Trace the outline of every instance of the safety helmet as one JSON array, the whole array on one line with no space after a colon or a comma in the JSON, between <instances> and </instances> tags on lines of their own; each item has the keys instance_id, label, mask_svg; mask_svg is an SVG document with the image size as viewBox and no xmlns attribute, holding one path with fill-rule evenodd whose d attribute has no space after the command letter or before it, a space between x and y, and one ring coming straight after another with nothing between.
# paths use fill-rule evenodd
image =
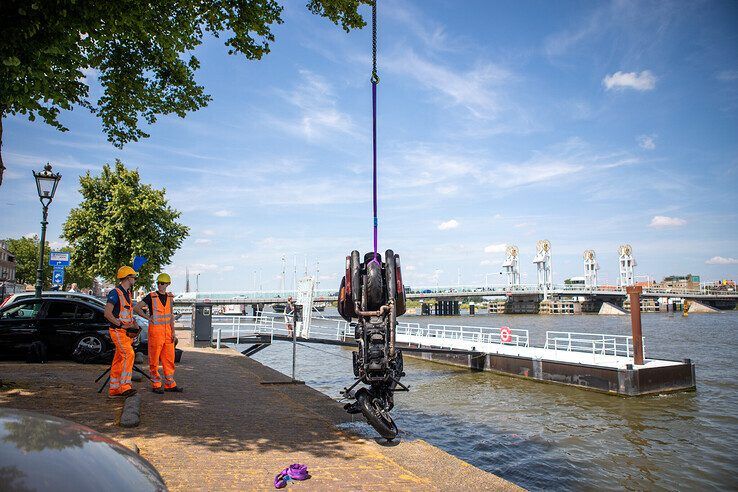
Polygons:
<instances>
[{"instance_id":1,"label":"safety helmet","mask_svg":"<svg viewBox=\"0 0 738 492\"><path fill-rule=\"evenodd\" d=\"M119 279L123 279L129 276L137 276L136 272L132 267L128 266L123 266L118 269L117 274L117 278Z\"/></svg>"},{"instance_id":2,"label":"safety helmet","mask_svg":"<svg viewBox=\"0 0 738 492\"><path fill-rule=\"evenodd\" d=\"M166 273L162 273L158 275L157 279L157 283L171 283L171 278L169 274Z\"/></svg>"}]
</instances>

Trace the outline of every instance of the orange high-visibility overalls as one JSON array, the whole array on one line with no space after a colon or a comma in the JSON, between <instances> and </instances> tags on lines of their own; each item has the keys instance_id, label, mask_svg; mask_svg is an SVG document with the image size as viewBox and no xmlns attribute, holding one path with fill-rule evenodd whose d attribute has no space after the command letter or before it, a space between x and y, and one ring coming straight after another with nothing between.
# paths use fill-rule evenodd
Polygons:
<instances>
[{"instance_id":1,"label":"orange high-visibility overalls","mask_svg":"<svg viewBox=\"0 0 738 492\"><path fill-rule=\"evenodd\" d=\"M109 331L110 336L116 348L111 367L109 392L112 396L117 395L132 389L131 382L135 354L132 345L133 339L127 335L125 326L134 323L133 310L131 301L126 299L123 290L119 287L115 287L118 293L120 313L118 317L122 323L121 327L110 326Z\"/></svg>"},{"instance_id":2,"label":"orange high-visibility overalls","mask_svg":"<svg viewBox=\"0 0 738 492\"><path fill-rule=\"evenodd\" d=\"M160 388L162 384L158 368L160 360L162 365L164 374L164 387L168 389L176 387L176 383L174 379L175 365L175 354L174 335L172 329L173 314L171 298L168 294L164 305L160 300L157 292L150 293L152 310L148 331L148 353L150 374L153 388Z\"/></svg>"}]
</instances>

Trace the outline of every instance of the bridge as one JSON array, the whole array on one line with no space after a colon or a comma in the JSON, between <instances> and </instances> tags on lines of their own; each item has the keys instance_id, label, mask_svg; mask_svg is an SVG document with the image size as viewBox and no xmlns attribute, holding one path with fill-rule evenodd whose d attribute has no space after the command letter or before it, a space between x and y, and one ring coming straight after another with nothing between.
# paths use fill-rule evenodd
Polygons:
<instances>
[{"instance_id":1,"label":"bridge","mask_svg":"<svg viewBox=\"0 0 738 492\"><path fill-rule=\"evenodd\" d=\"M580 285L553 285L544 289L538 285L510 285L460 286L407 287L406 298L413 300L449 300L493 298L527 298L537 301L544 298L579 298L597 300L606 300L619 299L619 303L626 299L627 295L624 287L604 286L587 287ZM285 304L288 297L296 297L296 292L289 290L206 292L177 294L175 298L175 304L181 306L196 303L210 303L216 305L262 305ZM734 307L738 299L738 290L721 290L706 284L697 289L688 289L652 287L644 287L641 297L648 299L686 299L716 303L723 307ZM338 292L331 290L315 290L313 302L322 303L334 302L338 300Z\"/></svg>"}]
</instances>

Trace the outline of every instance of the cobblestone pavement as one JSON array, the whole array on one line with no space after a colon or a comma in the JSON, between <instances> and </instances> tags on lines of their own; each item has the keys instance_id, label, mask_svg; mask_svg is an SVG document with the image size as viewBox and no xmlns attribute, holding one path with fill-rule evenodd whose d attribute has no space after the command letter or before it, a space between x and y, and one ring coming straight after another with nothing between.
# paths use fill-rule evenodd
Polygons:
<instances>
[{"instance_id":1,"label":"cobblestone pavement","mask_svg":"<svg viewBox=\"0 0 738 492\"><path fill-rule=\"evenodd\" d=\"M116 425L124 402L96 393L98 385L93 380L106 366L56 362L41 364L0 362L0 380L13 383L10 389L0 389L0 405L43 412L75 421L107 434L129 446L137 444L142 455L158 469L171 490L273 490L272 480L279 471L294 462L307 464L312 478L305 482L290 482L288 487L309 490L513 490L516 486L453 457L421 440L402 440L398 445L390 447L336 426L351 419L335 401L304 385L263 385L262 381L285 381L285 376L231 350L222 350L186 348L176 374L177 383L184 388L184 393L156 395L143 383L134 383L143 395L141 426L127 430Z\"/></svg>"}]
</instances>

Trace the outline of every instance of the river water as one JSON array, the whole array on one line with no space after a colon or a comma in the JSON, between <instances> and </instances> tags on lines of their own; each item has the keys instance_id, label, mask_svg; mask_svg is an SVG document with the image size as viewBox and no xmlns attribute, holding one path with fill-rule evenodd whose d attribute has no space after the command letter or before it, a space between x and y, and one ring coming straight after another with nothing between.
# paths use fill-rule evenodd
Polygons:
<instances>
[{"instance_id":1,"label":"river water","mask_svg":"<svg viewBox=\"0 0 738 492\"><path fill-rule=\"evenodd\" d=\"M425 440L466 461L531 490L713 490L738 489L738 312L684 316L662 313L642 314L647 357L673 359L691 358L696 364L697 391L635 398L616 397L578 389L467 370L406 357L404 383L410 385L411 393L398 393L393 414L401 431ZM629 317L588 315L565 316L483 315L474 316L438 317L403 316L403 321L484 326L506 326L530 330L531 345L543 345L547 330L630 335ZM353 381L350 349L323 345L301 345L297 347L297 377L333 398L340 399L340 390ZM286 374L291 372L291 344L277 343L254 356L259 361Z\"/></svg>"}]
</instances>

